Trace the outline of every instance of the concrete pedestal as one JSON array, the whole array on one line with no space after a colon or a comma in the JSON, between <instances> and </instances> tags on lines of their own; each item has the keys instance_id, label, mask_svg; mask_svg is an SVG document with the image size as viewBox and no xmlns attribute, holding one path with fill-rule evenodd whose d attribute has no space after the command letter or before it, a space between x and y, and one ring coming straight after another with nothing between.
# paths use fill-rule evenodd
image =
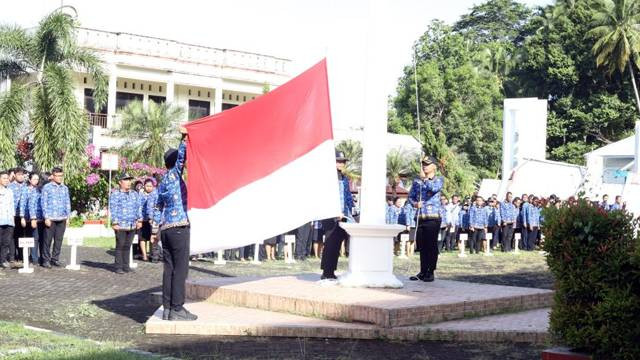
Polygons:
<instances>
[{"instance_id":1,"label":"concrete pedestal","mask_svg":"<svg viewBox=\"0 0 640 360\"><path fill-rule=\"evenodd\" d=\"M348 272L338 278L339 285L346 287L400 288L404 287L402 283L393 273L393 257L394 237L406 227L399 225L368 225L353 223L341 223L340 225L350 234L349 247L349 265Z\"/></svg>"}]
</instances>

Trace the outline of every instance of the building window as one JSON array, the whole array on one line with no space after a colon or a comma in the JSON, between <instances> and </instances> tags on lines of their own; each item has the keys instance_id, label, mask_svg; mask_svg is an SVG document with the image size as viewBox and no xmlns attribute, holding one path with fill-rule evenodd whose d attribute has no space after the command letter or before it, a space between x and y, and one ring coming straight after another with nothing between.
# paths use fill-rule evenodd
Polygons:
<instances>
[{"instance_id":1,"label":"building window","mask_svg":"<svg viewBox=\"0 0 640 360\"><path fill-rule=\"evenodd\" d=\"M94 91L94 90L90 88L85 88L84 91L84 107L87 112L91 113L95 113L106 114L107 112L107 106L105 103L101 108L96 111L95 104L94 95L93 97Z\"/></svg>"},{"instance_id":2,"label":"building window","mask_svg":"<svg viewBox=\"0 0 640 360\"><path fill-rule=\"evenodd\" d=\"M159 86L159 90L157 91L162 92L162 86Z\"/></svg>"},{"instance_id":3,"label":"building window","mask_svg":"<svg viewBox=\"0 0 640 360\"><path fill-rule=\"evenodd\" d=\"M188 95L191 95L191 89L188 90Z\"/></svg>"},{"instance_id":4,"label":"building window","mask_svg":"<svg viewBox=\"0 0 640 360\"><path fill-rule=\"evenodd\" d=\"M208 90L207 94L207 98L210 98L210 93Z\"/></svg>"},{"instance_id":5,"label":"building window","mask_svg":"<svg viewBox=\"0 0 640 360\"><path fill-rule=\"evenodd\" d=\"M210 115L210 102L206 101L194 100L189 99L189 106L188 119L189 121L200 118L206 116Z\"/></svg>"},{"instance_id":6,"label":"building window","mask_svg":"<svg viewBox=\"0 0 640 360\"><path fill-rule=\"evenodd\" d=\"M152 86L150 83L148 86L148 91L152 91Z\"/></svg>"},{"instance_id":7,"label":"building window","mask_svg":"<svg viewBox=\"0 0 640 360\"><path fill-rule=\"evenodd\" d=\"M224 111L235 107L239 105L234 104L224 103L222 105L222 111Z\"/></svg>"},{"instance_id":8,"label":"building window","mask_svg":"<svg viewBox=\"0 0 640 360\"><path fill-rule=\"evenodd\" d=\"M236 101L239 101L239 95L236 95Z\"/></svg>"},{"instance_id":9,"label":"building window","mask_svg":"<svg viewBox=\"0 0 640 360\"><path fill-rule=\"evenodd\" d=\"M166 97L164 96L149 95L149 101L151 101L157 104L164 104L166 101Z\"/></svg>"},{"instance_id":10,"label":"building window","mask_svg":"<svg viewBox=\"0 0 640 360\"><path fill-rule=\"evenodd\" d=\"M87 77L84 77L83 79L83 83L86 84L87 82Z\"/></svg>"},{"instance_id":11,"label":"building window","mask_svg":"<svg viewBox=\"0 0 640 360\"><path fill-rule=\"evenodd\" d=\"M117 92L116 95L116 110L120 110L125 107L130 103L134 101L143 101L143 96L144 95L140 94L121 92Z\"/></svg>"},{"instance_id":12,"label":"building window","mask_svg":"<svg viewBox=\"0 0 640 360\"><path fill-rule=\"evenodd\" d=\"M124 88L126 89L128 85L128 84L125 80L124 84Z\"/></svg>"},{"instance_id":13,"label":"building window","mask_svg":"<svg viewBox=\"0 0 640 360\"><path fill-rule=\"evenodd\" d=\"M247 97L245 95L243 98L244 103L245 102L247 101Z\"/></svg>"}]
</instances>

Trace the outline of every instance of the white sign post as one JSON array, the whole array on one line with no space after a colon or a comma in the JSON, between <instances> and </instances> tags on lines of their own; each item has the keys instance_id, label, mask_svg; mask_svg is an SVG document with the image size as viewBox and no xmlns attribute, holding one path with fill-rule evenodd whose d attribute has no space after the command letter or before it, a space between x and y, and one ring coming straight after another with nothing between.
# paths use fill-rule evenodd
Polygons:
<instances>
[{"instance_id":1,"label":"white sign post","mask_svg":"<svg viewBox=\"0 0 640 360\"><path fill-rule=\"evenodd\" d=\"M468 234L462 233L461 233L459 237L460 243L459 242L459 247L460 253L459 251L458 257L462 258L467 256L465 253L465 241L468 240Z\"/></svg>"},{"instance_id":2,"label":"white sign post","mask_svg":"<svg viewBox=\"0 0 640 360\"><path fill-rule=\"evenodd\" d=\"M131 247L130 248L129 267L132 268L137 268L138 266L138 265L135 261L134 263L133 252L133 246L134 244L138 244L138 236L136 233L133 238Z\"/></svg>"},{"instance_id":3,"label":"white sign post","mask_svg":"<svg viewBox=\"0 0 640 360\"><path fill-rule=\"evenodd\" d=\"M101 170L109 170L109 177L107 193L108 205L108 209L110 209L110 196L109 196L111 189L111 185L112 171L117 171L119 168L119 158L117 154L107 153L101 153ZM110 228L111 224L111 216L110 211L107 211L108 215L107 224Z\"/></svg>"},{"instance_id":4,"label":"white sign post","mask_svg":"<svg viewBox=\"0 0 640 360\"><path fill-rule=\"evenodd\" d=\"M400 237L400 254L398 257L398 258L403 259L407 259L408 257L406 254L406 247L407 243L409 240L409 234L401 234Z\"/></svg>"},{"instance_id":5,"label":"white sign post","mask_svg":"<svg viewBox=\"0 0 640 360\"><path fill-rule=\"evenodd\" d=\"M29 266L29 258L30 248L34 247L34 237L28 238L19 238L19 247L23 249L23 267L17 271L20 273L33 273L34 269Z\"/></svg>"},{"instance_id":6,"label":"white sign post","mask_svg":"<svg viewBox=\"0 0 640 360\"><path fill-rule=\"evenodd\" d=\"M284 253L285 257L285 263L290 264L294 263L296 262L294 258L293 257L293 246L295 243L295 235L286 235L284 236L285 242L285 249Z\"/></svg>"},{"instance_id":7,"label":"white sign post","mask_svg":"<svg viewBox=\"0 0 640 360\"><path fill-rule=\"evenodd\" d=\"M73 238L69 238L67 241L68 245L71 246L71 249L70 264L65 267L66 269L71 270L80 270L80 265L76 263L78 262L76 261L77 255L77 247L83 245L83 238L79 237L75 237Z\"/></svg>"},{"instance_id":8,"label":"white sign post","mask_svg":"<svg viewBox=\"0 0 640 360\"><path fill-rule=\"evenodd\" d=\"M251 263L257 265L261 264L259 257L259 255L260 243L256 243L254 246L254 254L253 259Z\"/></svg>"},{"instance_id":9,"label":"white sign post","mask_svg":"<svg viewBox=\"0 0 640 360\"><path fill-rule=\"evenodd\" d=\"M217 251L217 257L215 261L214 262L215 265L225 265L226 263L226 262L223 257L224 251L223 249Z\"/></svg>"},{"instance_id":10,"label":"white sign post","mask_svg":"<svg viewBox=\"0 0 640 360\"><path fill-rule=\"evenodd\" d=\"M486 241L485 239L486 245L486 251L484 252L484 256L493 256L493 253L491 252L491 248L490 244L492 239L493 239L493 234L491 233L487 233L485 237L486 237Z\"/></svg>"},{"instance_id":11,"label":"white sign post","mask_svg":"<svg viewBox=\"0 0 640 360\"><path fill-rule=\"evenodd\" d=\"M519 253L519 243L521 239L521 233L515 233L514 240L515 238L514 245L514 253L517 254Z\"/></svg>"}]
</instances>

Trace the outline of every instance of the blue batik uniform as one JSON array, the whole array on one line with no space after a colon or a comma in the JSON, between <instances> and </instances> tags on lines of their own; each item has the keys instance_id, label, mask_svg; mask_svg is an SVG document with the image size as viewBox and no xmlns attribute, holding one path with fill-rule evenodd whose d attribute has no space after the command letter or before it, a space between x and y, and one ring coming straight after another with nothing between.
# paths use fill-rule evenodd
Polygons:
<instances>
[{"instance_id":1,"label":"blue batik uniform","mask_svg":"<svg viewBox=\"0 0 640 360\"><path fill-rule=\"evenodd\" d=\"M158 192L155 188L152 192L148 193L146 191L141 194L142 210L142 217L143 221L149 221L153 219L154 214L154 210L156 206L158 196Z\"/></svg>"},{"instance_id":2,"label":"blue batik uniform","mask_svg":"<svg viewBox=\"0 0 640 360\"><path fill-rule=\"evenodd\" d=\"M42 206L44 218L54 221L66 220L70 216L71 210L69 192L67 186L63 184L58 184L52 181L45 185L42 190Z\"/></svg>"},{"instance_id":3,"label":"blue batik uniform","mask_svg":"<svg viewBox=\"0 0 640 360\"><path fill-rule=\"evenodd\" d=\"M42 203L42 188L33 188L33 191L30 191L28 198L29 218L32 220L39 220L39 221L44 219Z\"/></svg>"},{"instance_id":4,"label":"blue batik uniform","mask_svg":"<svg viewBox=\"0 0 640 360\"><path fill-rule=\"evenodd\" d=\"M135 191L131 190L127 191L116 190L110 194L110 210L112 222L112 225L118 225L121 230L131 230L136 228L137 222L142 220L142 206L140 195Z\"/></svg>"},{"instance_id":5,"label":"blue batik uniform","mask_svg":"<svg viewBox=\"0 0 640 360\"><path fill-rule=\"evenodd\" d=\"M446 228L447 224L450 222L448 218L448 213L445 207L446 206L441 206L440 211L441 224L441 228Z\"/></svg>"},{"instance_id":6,"label":"blue batik uniform","mask_svg":"<svg viewBox=\"0 0 640 360\"><path fill-rule=\"evenodd\" d=\"M459 212L458 221L458 226L459 226L464 230L469 229L470 225L470 222L469 209L467 209L461 208Z\"/></svg>"},{"instance_id":7,"label":"blue batik uniform","mask_svg":"<svg viewBox=\"0 0 640 360\"><path fill-rule=\"evenodd\" d=\"M442 205L440 199L440 193L444 184L444 180L442 176L437 176L430 180L428 179L420 180L422 179L415 179L410 189L409 200L415 205L422 200L423 207L418 210L418 215L422 218L437 218L441 217Z\"/></svg>"},{"instance_id":8,"label":"blue batik uniform","mask_svg":"<svg viewBox=\"0 0 640 360\"><path fill-rule=\"evenodd\" d=\"M532 227L540 227L541 208L536 206L530 206L527 212L527 224Z\"/></svg>"},{"instance_id":9,"label":"blue batik uniform","mask_svg":"<svg viewBox=\"0 0 640 360\"><path fill-rule=\"evenodd\" d=\"M622 210L622 205L617 203L615 203L611 205L610 210L611 211L618 210Z\"/></svg>"},{"instance_id":10,"label":"blue batik uniform","mask_svg":"<svg viewBox=\"0 0 640 360\"><path fill-rule=\"evenodd\" d=\"M469 223L471 228L480 229L480 228L485 229L488 225L488 220L487 211L483 208L478 207L474 205L470 207L469 216Z\"/></svg>"},{"instance_id":11,"label":"blue batik uniform","mask_svg":"<svg viewBox=\"0 0 640 360\"><path fill-rule=\"evenodd\" d=\"M606 201L605 203L604 201L599 204L599 207L606 211L610 211L612 205L609 205Z\"/></svg>"},{"instance_id":12,"label":"blue batik uniform","mask_svg":"<svg viewBox=\"0 0 640 360\"><path fill-rule=\"evenodd\" d=\"M501 222L501 217L499 208L497 208L493 206L488 206L486 207L488 218L488 226L490 227L499 226Z\"/></svg>"},{"instance_id":13,"label":"blue batik uniform","mask_svg":"<svg viewBox=\"0 0 640 360\"><path fill-rule=\"evenodd\" d=\"M416 210L410 202L407 202L403 207L399 217L398 219L398 223L409 227L415 227L416 225L416 221L415 217L416 213Z\"/></svg>"},{"instance_id":14,"label":"blue batik uniform","mask_svg":"<svg viewBox=\"0 0 640 360\"><path fill-rule=\"evenodd\" d=\"M520 214L521 212L521 219L523 228L525 228L529 225L528 222L528 213L531 206L529 202L523 202L522 204Z\"/></svg>"},{"instance_id":15,"label":"blue batik uniform","mask_svg":"<svg viewBox=\"0 0 640 360\"><path fill-rule=\"evenodd\" d=\"M449 204L444 208L446 208L447 214L446 220L448 225L452 227L458 226L459 224L459 213L461 209L461 207L457 204Z\"/></svg>"},{"instance_id":16,"label":"blue batik uniform","mask_svg":"<svg viewBox=\"0 0 640 360\"><path fill-rule=\"evenodd\" d=\"M516 206L512 203L505 200L500 203L500 215L501 221L506 224L515 223L517 220L518 214Z\"/></svg>"},{"instance_id":17,"label":"blue batik uniform","mask_svg":"<svg viewBox=\"0 0 640 360\"><path fill-rule=\"evenodd\" d=\"M401 208L394 205L393 206L389 206L387 207L386 216L386 223L389 224L398 224L399 222L399 218L402 211L402 208Z\"/></svg>"},{"instance_id":18,"label":"blue batik uniform","mask_svg":"<svg viewBox=\"0 0 640 360\"><path fill-rule=\"evenodd\" d=\"M26 220L37 219L42 220L42 207L40 203L41 193L39 187L28 186L23 200L20 205L20 216ZM31 201L36 203L32 211ZM38 210L40 215L38 218L37 214Z\"/></svg>"},{"instance_id":19,"label":"blue batik uniform","mask_svg":"<svg viewBox=\"0 0 640 360\"><path fill-rule=\"evenodd\" d=\"M344 175L342 173L338 173L338 179L340 202L341 208L343 216L348 219L349 222L353 222L352 209L354 205L353 198L350 189L349 179Z\"/></svg>"},{"instance_id":20,"label":"blue batik uniform","mask_svg":"<svg viewBox=\"0 0 640 360\"><path fill-rule=\"evenodd\" d=\"M26 200L27 192L27 187L26 182L20 183L14 181L7 186L13 192L14 206L15 216L20 216L22 207Z\"/></svg>"},{"instance_id":21,"label":"blue batik uniform","mask_svg":"<svg viewBox=\"0 0 640 360\"><path fill-rule=\"evenodd\" d=\"M154 234L158 229L162 230L175 227L185 226L189 225L189 220L187 214L187 194L186 185L182 177L186 158L186 144L183 140L178 147L177 159L174 167L169 170L164 176L157 190L158 196L153 218L154 226Z\"/></svg>"}]
</instances>

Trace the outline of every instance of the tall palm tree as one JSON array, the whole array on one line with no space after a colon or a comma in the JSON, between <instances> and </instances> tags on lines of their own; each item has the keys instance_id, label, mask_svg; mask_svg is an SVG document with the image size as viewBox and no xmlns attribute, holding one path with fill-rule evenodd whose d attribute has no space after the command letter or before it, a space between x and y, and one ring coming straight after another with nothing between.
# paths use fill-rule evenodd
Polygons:
<instances>
[{"instance_id":1,"label":"tall palm tree","mask_svg":"<svg viewBox=\"0 0 640 360\"><path fill-rule=\"evenodd\" d=\"M115 136L125 139L122 149L123 155L133 162L144 162L160 168L164 165L164 153L168 148L177 144L178 140L176 136L179 122L184 116L184 109L170 104L163 103L157 104L151 100L148 105L148 109L144 109L142 102L134 101L127 105L121 112L122 121L120 128L113 131Z\"/></svg>"},{"instance_id":2,"label":"tall palm tree","mask_svg":"<svg viewBox=\"0 0 640 360\"><path fill-rule=\"evenodd\" d=\"M9 77L13 80L10 90L0 97L0 151L4 160L14 156L15 148L9 153L7 144L15 140L17 129L24 121L25 110L30 120L30 130L33 136L35 164L40 168L49 169L56 165L62 164L66 172L72 176L78 174L83 162L84 151L88 138L89 124L82 109L74 96L73 79L72 74L78 70L86 72L95 84L94 94L96 105L101 106L106 102L108 85L98 57L90 51L78 47L76 43L75 30L77 23L74 9L70 7L61 7L42 19L36 29L32 31L13 26L0 26L0 77ZM66 10L71 10L73 15L68 14Z\"/></svg>"},{"instance_id":3,"label":"tall palm tree","mask_svg":"<svg viewBox=\"0 0 640 360\"><path fill-rule=\"evenodd\" d=\"M359 180L361 176L362 162L362 148L359 142L354 140L344 140L337 145L336 149L344 153L346 158L349 159L345 167L344 173L350 178L354 180Z\"/></svg>"},{"instance_id":4,"label":"tall palm tree","mask_svg":"<svg viewBox=\"0 0 640 360\"><path fill-rule=\"evenodd\" d=\"M396 188L400 181L401 176L410 174L412 171L408 155L403 151L396 149L392 149L387 155L387 174L388 182L391 188L393 197L397 196Z\"/></svg>"},{"instance_id":5,"label":"tall palm tree","mask_svg":"<svg viewBox=\"0 0 640 360\"><path fill-rule=\"evenodd\" d=\"M636 0L599 0L594 3L593 27L587 34L597 39L592 49L593 53L596 57L596 65L605 67L609 75L617 71L622 74L628 67L639 113L640 111L640 99L635 79L633 62L638 63L638 57L640 50L640 2Z\"/></svg>"}]
</instances>

